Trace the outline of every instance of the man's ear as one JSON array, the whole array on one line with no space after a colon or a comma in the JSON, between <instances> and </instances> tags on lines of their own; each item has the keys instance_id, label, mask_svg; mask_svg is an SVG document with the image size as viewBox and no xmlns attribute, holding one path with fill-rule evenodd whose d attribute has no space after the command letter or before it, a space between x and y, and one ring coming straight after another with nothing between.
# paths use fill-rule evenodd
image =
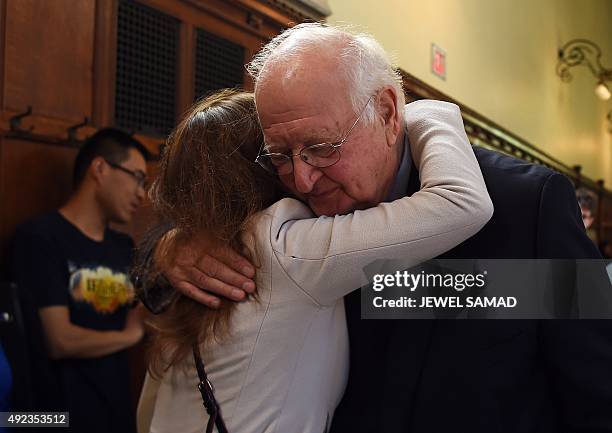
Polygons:
<instances>
[{"instance_id":1,"label":"man's ear","mask_svg":"<svg viewBox=\"0 0 612 433\"><path fill-rule=\"evenodd\" d=\"M401 129L401 116L403 112L403 107L397 107L396 91L393 87L387 86L380 91L378 99L378 110L383 122L387 144L391 147L395 146L397 140Z\"/></svg>"},{"instance_id":2,"label":"man's ear","mask_svg":"<svg viewBox=\"0 0 612 433\"><path fill-rule=\"evenodd\" d=\"M97 184L101 184L102 180L109 168L102 157L98 156L93 159L88 170L89 173Z\"/></svg>"}]
</instances>

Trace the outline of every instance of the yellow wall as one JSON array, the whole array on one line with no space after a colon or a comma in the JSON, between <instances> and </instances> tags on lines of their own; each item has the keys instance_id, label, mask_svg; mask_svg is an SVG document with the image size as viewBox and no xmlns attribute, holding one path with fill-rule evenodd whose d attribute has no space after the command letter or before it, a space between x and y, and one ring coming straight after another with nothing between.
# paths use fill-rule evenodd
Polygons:
<instances>
[{"instance_id":1,"label":"yellow wall","mask_svg":"<svg viewBox=\"0 0 612 433\"><path fill-rule=\"evenodd\" d=\"M329 0L333 15L327 21L333 24L350 24L375 36L393 56L398 66L544 150L569 165L582 164L584 174L595 179L603 178L608 189L612 188L612 134L608 132L607 112L612 109L612 101L602 101L594 95L595 79L586 68L573 68L573 82L563 84L555 72L558 48L568 40L579 37L594 40L603 50L603 65L612 69L612 0ZM447 52L447 77L445 82L430 72L430 48L432 41Z\"/></svg>"}]
</instances>

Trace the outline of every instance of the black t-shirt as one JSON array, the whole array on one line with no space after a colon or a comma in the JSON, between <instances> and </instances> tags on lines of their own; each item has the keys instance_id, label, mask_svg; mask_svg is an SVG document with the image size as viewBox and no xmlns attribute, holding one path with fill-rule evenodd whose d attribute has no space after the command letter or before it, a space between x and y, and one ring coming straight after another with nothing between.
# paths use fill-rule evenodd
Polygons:
<instances>
[{"instance_id":1,"label":"black t-shirt","mask_svg":"<svg viewBox=\"0 0 612 433\"><path fill-rule=\"evenodd\" d=\"M75 325L99 331L124 329L128 309L133 303L134 291L128 275L133 253L133 243L129 236L107 229L103 241L93 241L56 211L20 226L16 234L13 266L14 278L30 312L25 316L29 322L33 346L34 383L39 384L35 392L37 410L50 409L70 411L72 430L78 431L77 426L93 431L131 431L133 426L129 383L129 375L126 351L121 351L100 358L48 360L36 310L51 306L65 306L69 309L70 321Z\"/></svg>"}]
</instances>

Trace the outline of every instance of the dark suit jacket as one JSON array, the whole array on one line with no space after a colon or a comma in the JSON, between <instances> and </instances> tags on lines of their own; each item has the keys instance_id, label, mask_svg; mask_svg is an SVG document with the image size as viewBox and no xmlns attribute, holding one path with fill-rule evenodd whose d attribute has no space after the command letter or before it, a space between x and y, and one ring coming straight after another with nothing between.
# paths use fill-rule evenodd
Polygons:
<instances>
[{"instance_id":1,"label":"dark suit jacket","mask_svg":"<svg viewBox=\"0 0 612 433\"><path fill-rule=\"evenodd\" d=\"M358 291L345 298L350 341L350 372L347 390L333 420L332 433L384 432L388 433L459 432L529 432L612 431L612 321L554 320L360 320L360 296ZM449 252L444 257L469 258L600 258L598 252L585 233L572 186L567 178L546 168L534 165L491 151L474 148L496 211L493 218L478 234ZM413 167L408 195L419 189L418 174Z\"/></svg>"}]
</instances>

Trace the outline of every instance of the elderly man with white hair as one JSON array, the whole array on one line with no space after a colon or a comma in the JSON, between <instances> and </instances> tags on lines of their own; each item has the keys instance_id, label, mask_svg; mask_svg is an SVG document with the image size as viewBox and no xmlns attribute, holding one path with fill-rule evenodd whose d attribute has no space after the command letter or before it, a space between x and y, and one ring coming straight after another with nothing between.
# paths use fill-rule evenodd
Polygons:
<instances>
[{"instance_id":1,"label":"elderly man with white hair","mask_svg":"<svg viewBox=\"0 0 612 433\"><path fill-rule=\"evenodd\" d=\"M345 297L350 351L349 381L342 401L336 410L330 432L436 432L440 431L501 432L612 431L612 324L602 321L543 321L361 320L359 290ZM255 83L255 99L265 141L261 159L290 158L293 170L278 175L287 190L307 204L317 216L343 214L414 194L419 188L419 174L410 157L404 101L400 80L379 44L373 38L314 23L298 25L273 39L248 66ZM495 207L495 214L482 231L442 256L452 258L600 258L584 231L571 184L562 174L481 148L473 148ZM180 292L211 307L218 305L218 296L238 301L254 290L253 265L229 249L204 250L194 256L193 251L203 247L191 246L176 262L162 269L166 279ZM312 166L303 150L309 146L342 139L336 135L365 105L362 127L354 131L349 144L341 144L341 159L329 167ZM154 311L164 308L163 287L149 287L147 296ZM420 221L404 221L410 225Z\"/></svg>"}]
</instances>

